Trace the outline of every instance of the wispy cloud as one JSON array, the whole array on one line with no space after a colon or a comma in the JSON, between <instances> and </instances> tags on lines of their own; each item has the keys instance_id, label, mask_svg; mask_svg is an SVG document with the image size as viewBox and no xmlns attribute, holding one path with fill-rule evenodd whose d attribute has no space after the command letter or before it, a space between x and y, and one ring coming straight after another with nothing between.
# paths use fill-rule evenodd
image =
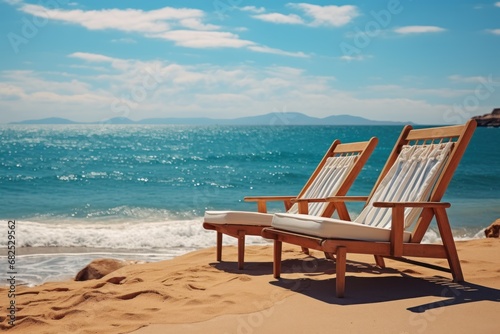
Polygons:
<instances>
[{"instance_id":1,"label":"wispy cloud","mask_svg":"<svg viewBox=\"0 0 500 334\"><path fill-rule=\"evenodd\" d=\"M78 9L67 10L59 9L51 9L38 5L26 4L19 9L26 13L36 16L64 22L70 24L78 24L90 30L97 30L114 29L129 32L157 33L172 29L173 27L190 28L195 27L200 30L214 30L220 28L217 26L203 23L204 12L198 9L176 8L169 7L148 11L133 9L118 9L96 10L85 11Z\"/></svg>"},{"instance_id":2,"label":"wispy cloud","mask_svg":"<svg viewBox=\"0 0 500 334\"><path fill-rule=\"evenodd\" d=\"M498 35L500 35L500 29L488 29L485 31L491 34Z\"/></svg>"},{"instance_id":3,"label":"wispy cloud","mask_svg":"<svg viewBox=\"0 0 500 334\"><path fill-rule=\"evenodd\" d=\"M175 42L176 45L193 48L218 48L222 47L233 48L239 48L256 44L253 42L240 39L238 35L229 32L211 31L183 30L172 30L161 33L148 35L152 37L160 38Z\"/></svg>"},{"instance_id":4,"label":"wispy cloud","mask_svg":"<svg viewBox=\"0 0 500 334\"><path fill-rule=\"evenodd\" d=\"M249 6L245 6L240 8L241 11L245 11L255 13L264 13L266 11L264 7Z\"/></svg>"},{"instance_id":5,"label":"wispy cloud","mask_svg":"<svg viewBox=\"0 0 500 334\"><path fill-rule=\"evenodd\" d=\"M292 24L305 25L313 27L325 26L328 27L338 27L343 26L351 22L355 17L359 16L359 12L356 6L345 5L341 6L332 5L324 6L302 3L288 3L287 7L300 11L303 16L291 13L287 14L279 13L275 12L271 13L264 13L252 16L253 18L268 22L279 24Z\"/></svg>"},{"instance_id":6,"label":"wispy cloud","mask_svg":"<svg viewBox=\"0 0 500 334\"><path fill-rule=\"evenodd\" d=\"M307 57L302 53L285 51L262 45L250 40L241 39L239 35L232 32L222 31L222 27L206 22L206 15L202 10L196 9L166 7L148 11L133 9L121 9L93 10L87 11L79 9L50 9L39 5L25 4L19 8L23 12L38 17L48 18L68 24L74 24L82 26L89 30L107 30L112 29L129 33L139 33L148 38L162 39L173 42L175 45L190 48L246 48L252 51L295 57ZM112 40L115 42L132 43L136 41L128 38ZM247 7L249 11L258 12L264 9Z\"/></svg>"},{"instance_id":7,"label":"wispy cloud","mask_svg":"<svg viewBox=\"0 0 500 334\"><path fill-rule=\"evenodd\" d=\"M474 83L478 83L493 82L494 80L492 76L488 77L480 76L464 76L456 74L457 75L452 75L447 78L454 83L468 83L466 84Z\"/></svg>"},{"instance_id":8,"label":"wispy cloud","mask_svg":"<svg viewBox=\"0 0 500 334\"><path fill-rule=\"evenodd\" d=\"M466 95L471 93L471 90L458 89L440 88L426 88L406 87L398 85L392 85L374 85L366 87L368 90L376 92L383 93L387 96L397 97L402 97L435 96L445 98L452 98Z\"/></svg>"},{"instance_id":9,"label":"wispy cloud","mask_svg":"<svg viewBox=\"0 0 500 334\"><path fill-rule=\"evenodd\" d=\"M414 34L433 33L437 33L446 31L446 29L436 26L404 26L406 27L402 27L394 29L394 33L395 32L399 34Z\"/></svg>"},{"instance_id":10,"label":"wispy cloud","mask_svg":"<svg viewBox=\"0 0 500 334\"><path fill-rule=\"evenodd\" d=\"M265 14L253 15L252 17L263 21L275 23L280 24L302 24L306 23L302 20L302 18L297 15L293 14L289 14L287 15L279 13L267 13L269 14Z\"/></svg>"},{"instance_id":11,"label":"wispy cloud","mask_svg":"<svg viewBox=\"0 0 500 334\"><path fill-rule=\"evenodd\" d=\"M252 45L252 46L247 47L253 51L258 52L287 56L294 57L303 58L307 58L310 56L302 52L290 52L272 48L264 46Z\"/></svg>"},{"instance_id":12,"label":"wispy cloud","mask_svg":"<svg viewBox=\"0 0 500 334\"><path fill-rule=\"evenodd\" d=\"M344 55L338 58L340 59L340 60L349 62L354 61L362 61L373 57L370 55L365 55L359 54L361 55L352 55L354 56L348 55Z\"/></svg>"},{"instance_id":13,"label":"wispy cloud","mask_svg":"<svg viewBox=\"0 0 500 334\"><path fill-rule=\"evenodd\" d=\"M496 2L495 5L496 7L500 7L500 2Z\"/></svg>"},{"instance_id":14,"label":"wispy cloud","mask_svg":"<svg viewBox=\"0 0 500 334\"><path fill-rule=\"evenodd\" d=\"M377 86L360 88L372 93L370 98L360 97L356 91L339 90L331 86L336 77L309 74L304 69L284 66L254 66L242 65L230 67L211 64L186 65L164 61L150 61L116 58L101 54L76 52L68 56L78 65L87 63L94 64L112 65L110 70L104 73L98 71L79 74L68 72L50 74L32 71L0 71L0 95L5 98L0 99L0 107L7 112L15 110L21 119L40 118L41 112L45 116L64 117L80 121L94 121L119 116L135 119L158 117L158 110L165 110L161 117L175 117L182 114L191 117L207 117L222 118L254 115L256 109L264 113L277 109L296 111L311 110L311 116L324 117L332 114L332 105L343 112L364 117L390 120L405 114L412 115L412 122L442 123L441 115L449 106L429 103L411 96L429 95L450 96L462 92L430 89L419 90L410 87L390 86ZM146 88L144 97L134 100L132 92L144 87L144 82L151 84L152 80L145 80L154 74L157 79L153 89Z\"/></svg>"},{"instance_id":15,"label":"wispy cloud","mask_svg":"<svg viewBox=\"0 0 500 334\"><path fill-rule=\"evenodd\" d=\"M343 26L351 22L356 17L360 15L356 6L346 5L340 6L332 5L322 6L304 3L289 3L288 7L299 9L312 19L309 25L314 26L329 26L338 27Z\"/></svg>"},{"instance_id":16,"label":"wispy cloud","mask_svg":"<svg viewBox=\"0 0 500 334\"><path fill-rule=\"evenodd\" d=\"M125 71L131 68L129 62L123 59L109 57L104 55L84 52L76 52L67 56L71 58L75 58L83 60L87 62L96 63L109 63L112 68Z\"/></svg>"},{"instance_id":17,"label":"wispy cloud","mask_svg":"<svg viewBox=\"0 0 500 334\"><path fill-rule=\"evenodd\" d=\"M81 59L92 62L110 62L116 59L114 58L99 54L90 53L82 52L77 52L70 54L69 57Z\"/></svg>"}]
</instances>

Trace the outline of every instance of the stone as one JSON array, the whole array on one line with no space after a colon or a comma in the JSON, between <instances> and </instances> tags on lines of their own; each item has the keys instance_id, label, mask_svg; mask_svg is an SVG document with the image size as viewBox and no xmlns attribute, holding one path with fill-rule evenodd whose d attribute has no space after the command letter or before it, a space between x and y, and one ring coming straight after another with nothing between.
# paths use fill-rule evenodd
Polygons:
<instances>
[{"instance_id":1,"label":"stone","mask_svg":"<svg viewBox=\"0 0 500 334\"><path fill-rule=\"evenodd\" d=\"M481 116L476 116L472 117L472 119L476 120L478 126L487 127L500 127L500 108L495 108L490 114L486 114Z\"/></svg>"},{"instance_id":2,"label":"stone","mask_svg":"<svg viewBox=\"0 0 500 334\"><path fill-rule=\"evenodd\" d=\"M117 270L127 265L136 263L138 262L132 261L128 261L113 259L97 259L94 260L81 270L78 273L75 278L75 281L84 281L101 278L116 270Z\"/></svg>"},{"instance_id":3,"label":"stone","mask_svg":"<svg viewBox=\"0 0 500 334\"><path fill-rule=\"evenodd\" d=\"M488 238L499 238L500 236L500 219L497 219L496 221L492 223L489 227L485 229L485 236Z\"/></svg>"}]
</instances>

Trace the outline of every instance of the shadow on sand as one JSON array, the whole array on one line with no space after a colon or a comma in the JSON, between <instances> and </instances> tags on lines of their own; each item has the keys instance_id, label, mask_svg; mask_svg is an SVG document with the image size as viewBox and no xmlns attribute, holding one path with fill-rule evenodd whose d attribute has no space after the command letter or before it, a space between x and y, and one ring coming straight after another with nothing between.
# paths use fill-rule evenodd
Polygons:
<instances>
[{"instance_id":1,"label":"shadow on sand","mask_svg":"<svg viewBox=\"0 0 500 334\"><path fill-rule=\"evenodd\" d=\"M245 270L238 270L235 262L222 262L210 264L219 270L236 274L243 274L254 276L269 275L271 284L281 288L290 290L327 303L339 305L352 305L383 302L432 296L441 297L439 301L411 307L407 310L416 313L422 313L428 310L466 303L485 301L500 302L500 290L467 282L455 283L449 278L439 276L423 277L413 277L414 272L410 270L400 271L390 268L381 268L367 263L352 261L347 261L346 285L346 293L345 298L335 298L335 265L331 260L306 257L302 259L290 259L282 261L282 273L281 278L276 280L272 276L272 262L245 262ZM301 274L299 278L286 278L294 273ZM356 276L355 273L372 274L369 276ZM324 275L332 275L332 278L324 279Z\"/></svg>"}]
</instances>

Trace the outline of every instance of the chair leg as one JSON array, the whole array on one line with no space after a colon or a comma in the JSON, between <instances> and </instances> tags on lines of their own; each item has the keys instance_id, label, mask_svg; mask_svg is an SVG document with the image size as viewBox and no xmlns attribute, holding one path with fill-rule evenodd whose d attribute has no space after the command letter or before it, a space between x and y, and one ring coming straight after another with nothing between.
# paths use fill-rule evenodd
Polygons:
<instances>
[{"instance_id":1,"label":"chair leg","mask_svg":"<svg viewBox=\"0 0 500 334\"><path fill-rule=\"evenodd\" d=\"M346 263L346 248L341 246L337 248L336 253L336 295L339 299L344 297L345 289L345 285Z\"/></svg>"},{"instance_id":2,"label":"chair leg","mask_svg":"<svg viewBox=\"0 0 500 334\"><path fill-rule=\"evenodd\" d=\"M274 240L274 249L273 270L273 274L274 278L280 278L281 268L282 245L282 241Z\"/></svg>"},{"instance_id":3,"label":"chair leg","mask_svg":"<svg viewBox=\"0 0 500 334\"><path fill-rule=\"evenodd\" d=\"M238 269L241 270L242 270L244 266L244 262L245 242L245 234L243 231L239 231L238 234Z\"/></svg>"},{"instance_id":4,"label":"chair leg","mask_svg":"<svg viewBox=\"0 0 500 334\"><path fill-rule=\"evenodd\" d=\"M324 252L325 258L331 260L335 261L335 255L332 253L328 252Z\"/></svg>"},{"instance_id":5,"label":"chair leg","mask_svg":"<svg viewBox=\"0 0 500 334\"><path fill-rule=\"evenodd\" d=\"M437 223L442 240L447 256L447 258L453 278L454 282L460 282L464 281L463 273L461 267L452 233L447 215L445 209L440 208L435 210L436 218Z\"/></svg>"},{"instance_id":6,"label":"chair leg","mask_svg":"<svg viewBox=\"0 0 500 334\"><path fill-rule=\"evenodd\" d=\"M217 242L216 257L217 261L221 262L222 250L222 245L223 235L221 232L217 232Z\"/></svg>"},{"instance_id":7,"label":"chair leg","mask_svg":"<svg viewBox=\"0 0 500 334\"><path fill-rule=\"evenodd\" d=\"M381 268L385 268L385 262L383 256L378 255L374 255L375 261L378 267L379 266Z\"/></svg>"}]
</instances>

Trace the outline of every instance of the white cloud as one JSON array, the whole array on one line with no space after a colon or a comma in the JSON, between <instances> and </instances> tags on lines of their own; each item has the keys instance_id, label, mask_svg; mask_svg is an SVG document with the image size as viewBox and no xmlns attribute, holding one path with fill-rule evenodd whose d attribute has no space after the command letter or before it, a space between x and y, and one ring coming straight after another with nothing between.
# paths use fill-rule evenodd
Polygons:
<instances>
[{"instance_id":1,"label":"white cloud","mask_svg":"<svg viewBox=\"0 0 500 334\"><path fill-rule=\"evenodd\" d=\"M20 8L21 11L39 17L48 18L52 20L56 20L71 24L78 24L90 30L96 30L113 29L130 32L155 33L162 32L171 29L171 26L178 26L189 28L195 25L200 29L215 29L218 27L211 25L205 25L201 21L204 16L203 11L195 9L176 8L166 7L155 10L147 11L132 9L118 9L96 10L85 11L78 9L67 10L59 9L49 9L39 5L26 4Z\"/></svg>"},{"instance_id":2,"label":"white cloud","mask_svg":"<svg viewBox=\"0 0 500 334\"><path fill-rule=\"evenodd\" d=\"M257 52L273 54L286 56L302 58L308 58L309 56L302 52L290 52L278 49L276 49L264 46L252 45L248 47L248 48L253 51Z\"/></svg>"},{"instance_id":3,"label":"white cloud","mask_svg":"<svg viewBox=\"0 0 500 334\"><path fill-rule=\"evenodd\" d=\"M81 52L77 52L70 54L69 57L77 58L85 60L92 62L111 62L116 59L114 58L98 54L89 53Z\"/></svg>"},{"instance_id":4,"label":"white cloud","mask_svg":"<svg viewBox=\"0 0 500 334\"><path fill-rule=\"evenodd\" d=\"M466 77L459 75L452 75L447 78L454 83L458 83L475 84L479 83L480 84L486 84L484 83L499 85L500 81L500 78L494 78L491 74L487 77L483 76L470 76Z\"/></svg>"},{"instance_id":5,"label":"white cloud","mask_svg":"<svg viewBox=\"0 0 500 334\"><path fill-rule=\"evenodd\" d=\"M303 11L307 16L311 17L313 21L308 24L312 26L329 26L338 27L343 26L351 22L356 17L360 15L356 6L347 5L339 6L334 5L322 6L304 3L294 4L296 3L289 3L288 6Z\"/></svg>"},{"instance_id":6,"label":"white cloud","mask_svg":"<svg viewBox=\"0 0 500 334\"><path fill-rule=\"evenodd\" d=\"M263 7L247 6L243 6L245 7L240 8L240 10L254 13L258 13L257 14L265 12L265 8Z\"/></svg>"},{"instance_id":7,"label":"white cloud","mask_svg":"<svg viewBox=\"0 0 500 334\"><path fill-rule=\"evenodd\" d=\"M220 26L204 23L205 13L197 9L166 7L149 11L133 9L124 9L94 10L86 11L78 9L67 10L61 9L49 9L39 5L26 4L19 9L24 12L39 17L63 22L67 24L75 24L80 25L90 30L101 30L114 29L119 31L141 33L145 37L163 39L173 42L178 46L193 48L245 48L257 52L263 52L286 56L299 57L306 57L303 53L285 51L258 44L252 41L241 39L238 34L222 31ZM132 43L136 41L129 38L120 38L112 41Z\"/></svg>"},{"instance_id":8,"label":"white cloud","mask_svg":"<svg viewBox=\"0 0 500 334\"><path fill-rule=\"evenodd\" d=\"M438 88L425 88L405 87L397 85L374 85L366 87L369 91L384 93L385 96L400 97L412 97L423 96L430 97L435 96L445 98L451 98L463 96L469 94L474 91L462 89Z\"/></svg>"},{"instance_id":9,"label":"white cloud","mask_svg":"<svg viewBox=\"0 0 500 334\"><path fill-rule=\"evenodd\" d=\"M485 31L491 34L498 35L500 35L500 29L488 29Z\"/></svg>"},{"instance_id":10,"label":"white cloud","mask_svg":"<svg viewBox=\"0 0 500 334\"><path fill-rule=\"evenodd\" d=\"M500 2L496 2L495 5L496 7L500 7Z\"/></svg>"},{"instance_id":11,"label":"white cloud","mask_svg":"<svg viewBox=\"0 0 500 334\"><path fill-rule=\"evenodd\" d=\"M219 47L238 48L256 44L253 42L240 39L238 35L228 32L207 31L185 30L174 30L156 34L152 34L148 36L152 37L161 38L175 42L176 45L193 48L215 48Z\"/></svg>"},{"instance_id":12,"label":"white cloud","mask_svg":"<svg viewBox=\"0 0 500 334\"><path fill-rule=\"evenodd\" d=\"M126 70L130 69L130 62L126 60L122 59L114 58L98 54L89 53L81 52L77 52L67 55L72 58L76 58L81 59L88 62L95 63L109 63L112 67L114 69L122 70Z\"/></svg>"},{"instance_id":13,"label":"white cloud","mask_svg":"<svg viewBox=\"0 0 500 334\"><path fill-rule=\"evenodd\" d=\"M433 89L422 89L389 85L381 85L361 88L357 91L337 90L333 84L337 78L318 75L311 75L301 68L278 66L263 67L244 65L230 67L209 64L185 65L163 61L145 61L115 58L106 55L81 52L76 52L67 56L78 66L86 63L112 65L107 72L89 69L83 74L79 71L71 72L71 66L66 72L0 71L0 108L5 111L0 116L2 122L45 117L63 117L79 121L96 121L118 116L128 117L135 120L153 117L197 117L230 118L262 114L276 110L299 111L319 118L337 114L349 114L374 119L408 121L439 124L445 122L442 116L449 106L426 102L422 96L449 97L460 94L461 90Z\"/></svg>"},{"instance_id":14,"label":"white cloud","mask_svg":"<svg viewBox=\"0 0 500 334\"><path fill-rule=\"evenodd\" d=\"M370 55L363 55L359 54L361 55L356 55L352 56L348 55L344 55L338 58L341 60L349 62L354 61L362 61L373 57Z\"/></svg>"},{"instance_id":15,"label":"white cloud","mask_svg":"<svg viewBox=\"0 0 500 334\"><path fill-rule=\"evenodd\" d=\"M298 15L292 14L286 15L278 13L267 13L269 14L265 14L255 15L251 17L264 21L280 24L304 24L304 21Z\"/></svg>"},{"instance_id":16,"label":"white cloud","mask_svg":"<svg viewBox=\"0 0 500 334\"><path fill-rule=\"evenodd\" d=\"M394 33L395 32L399 34L413 34L432 33L437 33L446 31L446 29L440 27L434 26L404 26L406 27L402 27L394 29Z\"/></svg>"},{"instance_id":17,"label":"white cloud","mask_svg":"<svg viewBox=\"0 0 500 334\"><path fill-rule=\"evenodd\" d=\"M290 8L300 10L308 19L295 14L270 13L255 15L252 16L253 18L268 22L279 24L294 24L305 25L313 27L325 26L330 27L338 27L343 26L351 22L355 17L360 16L357 7L348 5L340 6L331 5L327 6L322 6L304 3L289 3L286 5Z\"/></svg>"}]
</instances>

